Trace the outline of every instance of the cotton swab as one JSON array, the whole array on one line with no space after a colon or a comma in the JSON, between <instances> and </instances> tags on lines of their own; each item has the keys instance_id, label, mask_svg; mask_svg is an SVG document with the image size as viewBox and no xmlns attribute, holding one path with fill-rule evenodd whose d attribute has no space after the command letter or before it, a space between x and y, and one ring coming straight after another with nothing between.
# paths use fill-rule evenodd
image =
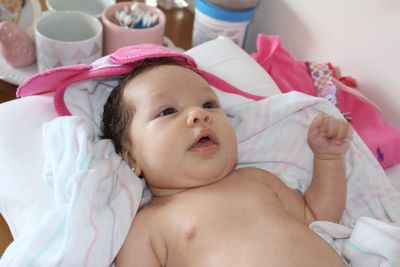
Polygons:
<instances>
[{"instance_id":1,"label":"cotton swab","mask_svg":"<svg viewBox=\"0 0 400 267\"><path fill-rule=\"evenodd\" d=\"M142 28L148 28L152 27L158 23L158 16L150 12L146 12L140 8L139 4L135 2L130 7L125 5L123 10L115 12L114 16L118 23L122 27L135 29Z\"/></svg>"}]
</instances>

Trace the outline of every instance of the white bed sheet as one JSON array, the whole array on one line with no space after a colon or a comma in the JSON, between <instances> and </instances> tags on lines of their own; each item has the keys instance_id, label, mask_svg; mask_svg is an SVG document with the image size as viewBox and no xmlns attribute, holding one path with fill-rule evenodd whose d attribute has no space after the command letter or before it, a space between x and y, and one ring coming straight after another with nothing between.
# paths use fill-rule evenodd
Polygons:
<instances>
[{"instance_id":1,"label":"white bed sheet","mask_svg":"<svg viewBox=\"0 0 400 267\"><path fill-rule=\"evenodd\" d=\"M398 164L396 165L386 169L385 170L386 173L389 178L389 179L394 187L396 188L396 190L400 192L400 164Z\"/></svg>"}]
</instances>

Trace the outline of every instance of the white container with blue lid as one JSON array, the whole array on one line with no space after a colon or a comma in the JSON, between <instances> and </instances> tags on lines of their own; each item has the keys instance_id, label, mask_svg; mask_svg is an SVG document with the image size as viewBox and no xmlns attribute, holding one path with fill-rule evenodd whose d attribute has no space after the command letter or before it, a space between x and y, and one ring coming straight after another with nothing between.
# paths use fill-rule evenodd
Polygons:
<instances>
[{"instance_id":1,"label":"white container with blue lid","mask_svg":"<svg viewBox=\"0 0 400 267\"><path fill-rule=\"evenodd\" d=\"M205 0L195 0L195 13L192 45L196 46L207 41L214 39L219 36L224 36L230 39L243 48L246 37L247 27L249 24L255 13L256 8L254 7L238 10L228 9L212 4Z\"/></svg>"}]
</instances>

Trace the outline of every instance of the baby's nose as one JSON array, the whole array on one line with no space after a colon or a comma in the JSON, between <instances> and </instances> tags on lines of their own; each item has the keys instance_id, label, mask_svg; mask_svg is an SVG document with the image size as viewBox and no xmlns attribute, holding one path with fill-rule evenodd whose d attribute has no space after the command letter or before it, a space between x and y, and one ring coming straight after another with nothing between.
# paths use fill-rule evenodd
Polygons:
<instances>
[{"instance_id":1,"label":"baby's nose","mask_svg":"<svg viewBox=\"0 0 400 267\"><path fill-rule=\"evenodd\" d=\"M210 114L205 110L201 108L196 108L198 107L191 109L188 114L187 124L190 126L196 126L203 123L210 124L212 120Z\"/></svg>"}]
</instances>

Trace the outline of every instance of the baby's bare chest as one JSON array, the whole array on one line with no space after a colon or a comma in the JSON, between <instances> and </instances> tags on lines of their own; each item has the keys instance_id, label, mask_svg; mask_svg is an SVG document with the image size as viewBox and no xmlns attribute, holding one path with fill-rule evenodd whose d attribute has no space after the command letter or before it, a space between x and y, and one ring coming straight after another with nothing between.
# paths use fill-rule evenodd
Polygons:
<instances>
[{"instance_id":1,"label":"baby's bare chest","mask_svg":"<svg viewBox=\"0 0 400 267\"><path fill-rule=\"evenodd\" d=\"M173 254L178 260L188 259L192 260L198 257L197 262L217 257L219 262L225 262L232 258L232 254L248 255L238 258L245 258L250 255L262 255L261 249L273 251L272 247L268 248L271 244L277 244L275 239L285 237L290 240L291 236L289 228L300 229L306 228L293 219L285 210L274 193L265 186L258 184L237 184L224 189L214 191L200 192L193 195L187 195L185 199L177 199L175 203L170 203L163 229L169 253L170 260L174 259ZM193 262L187 262L188 266L192 266ZM177 262L170 266L180 266ZM204 266L211 266L208 261ZM184 251L185 258L180 254ZM292 223L297 226L292 228Z\"/></svg>"},{"instance_id":2,"label":"baby's bare chest","mask_svg":"<svg viewBox=\"0 0 400 267\"><path fill-rule=\"evenodd\" d=\"M183 194L172 201L166 207L166 212L170 215L168 219L168 225L173 228L177 226L179 231L184 229L179 226L188 226L185 228L204 228L208 231L214 228L230 226L240 228L254 222L256 218L259 220L266 219L270 221L279 216L288 215L275 193L269 189L267 185L252 181L245 182L237 181L213 187L197 190Z\"/></svg>"},{"instance_id":3,"label":"baby's bare chest","mask_svg":"<svg viewBox=\"0 0 400 267\"><path fill-rule=\"evenodd\" d=\"M190 266L194 267L201 266L325 266L343 266L332 264L332 259L340 264L340 259L327 243L315 235L308 227L301 223L289 214L280 202L276 194L264 184L256 181L248 181L244 183L239 181L235 183L228 183L205 190L195 190L187 194L183 194L166 204L157 218L159 224L160 234L163 238L168 252L167 266Z\"/></svg>"}]
</instances>

